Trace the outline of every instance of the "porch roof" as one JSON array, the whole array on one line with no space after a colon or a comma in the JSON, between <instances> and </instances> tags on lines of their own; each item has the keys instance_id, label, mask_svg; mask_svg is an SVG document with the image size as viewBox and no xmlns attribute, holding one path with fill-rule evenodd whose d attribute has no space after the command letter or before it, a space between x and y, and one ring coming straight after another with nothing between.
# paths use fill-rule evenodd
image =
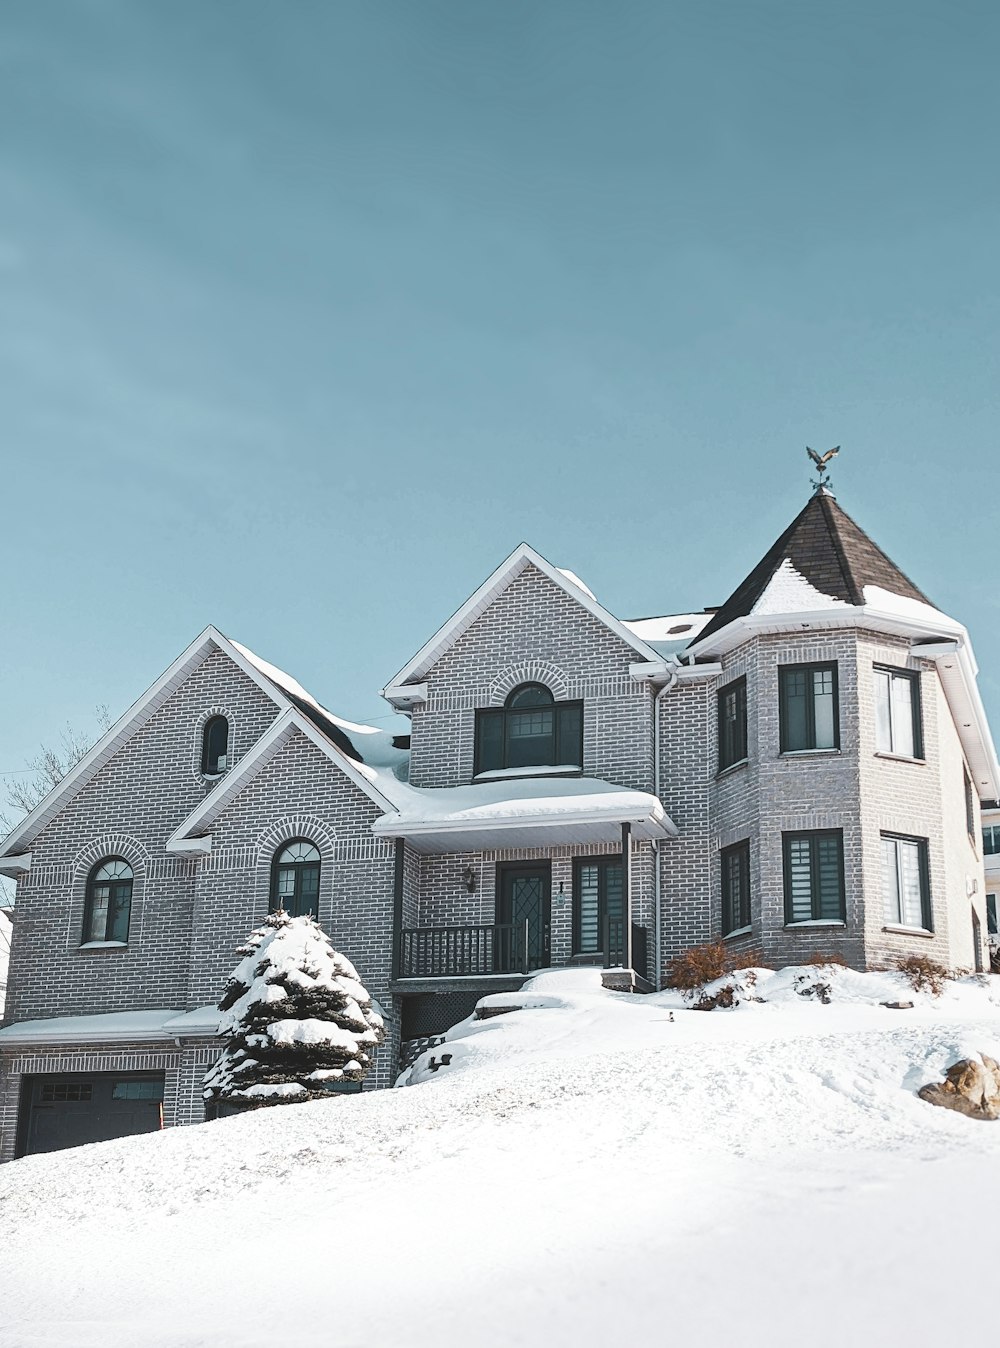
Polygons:
<instances>
[{"instance_id":1,"label":"porch roof","mask_svg":"<svg viewBox=\"0 0 1000 1348\"><path fill-rule=\"evenodd\" d=\"M394 792L397 812L378 819L373 827L377 836L405 838L419 852L432 853L571 844L588 845L621 841L621 825L628 822L636 839L649 840L676 836L677 829L654 794L624 788L596 778L533 778L517 780L494 780L463 787L430 789L406 786Z\"/></svg>"}]
</instances>

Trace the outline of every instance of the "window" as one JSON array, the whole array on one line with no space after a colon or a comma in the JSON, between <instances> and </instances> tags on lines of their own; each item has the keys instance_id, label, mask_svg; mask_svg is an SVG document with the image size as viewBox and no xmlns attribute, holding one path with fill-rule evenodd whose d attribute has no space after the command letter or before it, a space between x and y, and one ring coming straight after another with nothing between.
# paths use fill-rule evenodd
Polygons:
<instances>
[{"instance_id":1,"label":"window","mask_svg":"<svg viewBox=\"0 0 1000 1348\"><path fill-rule=\"evenodd\" d=\"M726 935L750 926L750 841L743 841L735 845L725 848L721 853L722 895L722 934Z\"/></svg>"},{"instance_id":2,"label":"window","mask_svg":"<svg viewBox=\"0 0 1000 1348\"><path fill-rule=\"evenodd\" d=\"M41 1103L89 1102L92 1098L92 1083L43 1083L41 1091Z\"/></svg>"},{"instance_id":3,"label":"window","mask_svg":"<svg viewBox=\"0 0 1000 1348\"><path fill-rule=\"evenodd\" d=\"M721 771L747 758L747 720L746 679L741 677L718 691L718 740L719 744L718 767Z\"/></svg>"},{"instance_id":4,"label":"window","mask_svg":"<svg viewBox=\"0 0 1000 1348\"><path fill-rule=\"evenodd\" d=\"M919 688L919 676L914 672L876 666L875 671L876 748L880 752L915 758L923 758Z\"/></svg>"},{"instance_id":5,"label":"window","mask_svg":"<svg viewBox=\"0 0 1000 1348\"><path fill-rule=\"evenodd\" d=\"M621 861L616 857L603 858L577 858L574 863L574 953L583 954L599 953L604 947L604 929L605 917L616 923L623 919L623 875Z\"/></svg>"},{"instance_id":6,"label":"window","mask_svg":"<svg viewBox=\"0 0 1000 1348\"><path fill-rule=\"evenodd\" d=\"M538 683L523 684L510 694L503 708L480 709L476 713L475 773L534 767L564 767L568 770L579 770L582 766L582 704L578 702L556 703L550 691Z\"/></svg>"},{"instance_id":7,"label":"window","mask_svg":"<svg viewBox=\"0 0 1000 1348\"><path fill-rule=\"evenodd\" d=\"M223 716L213 716L205 725L203 733L202 760L202 773L206 775L218 775L228 768L228 750L229 728L227 719Z\"/></svg>"},{"instance_id":8,"label":"window","mask_svg":"<svg viewBox=\"0 0 1000 1348\"><path fill-rule=\"evenodd\" d=\"M839 722L837 664L779 666L780 752L786 753L839 747Z\"/></svg>"},{"instance_id":9,"label":"window","mask_svg":"<svg viewBox=\"0 0 1000 1348\"><path fill-rule=\"evenodd\" d=\"M827 831L783 833L785 908L785 924L811 921L842 922L846 920L842 830Z\"/></svg>"},{"instance_id":10,"label":"window","mask_svg":"<svg viewBox=\"0 0 1000 1348\"><path fill-rule=\"evenodd\" d=\"M126 942L128 937L133 881L133 872L128 863L119 858L108 858L95 867L88 880L84 929L84 943L105 942Z\"/></svg>"},{"instance_id":11,"label":"window","mask_svg":"<svg viewBox=\"0 0 1000 1348\"><path fill-rule=\"evenodd\" d=\"M309 841L300 839L287 844L276 856L272 870L271 911L282 909L291 917L307 914L317 915L320 871L320 855L316 847Z\"/></svg>"},{"instance_id":12,"label":"window","mask_svg":"<svg viewBox=\"0 0 1000 1348\"><path fill-rule=\"evenodd\" d=\"M994 892L986 895L986 903L988 934L994 936L998 934L997 917L997 896Z\"/></svg>"},{"instance_id":13,"label":"window","mask_svg":"<svg viewBox=\"0 0 1000 1348\"><path fill-rule=\"evenodd\" d=\"M984 825L982 829L983 845L983 849L984 855L995 855L1000 854L1000 824Z\"/></svg>"},{"instance_id":14,"label":"window","mask_svg":"<svg viewBox=\"0 0 1000 1348\"><path fill-rule=\"evenodd\" d=\"M963 765L964 793L967 830L971 839L975 840L976 834L976 821L972 782L967 770Z\"/></svg>"},{"instance_id":15,"label":"window","mask_svg":"<svg viewBox=\"0 0 1000 1348\"><path fill-rule=\"evenodd\" d=\"M137 1080L133 1079L116 1081L113 1088L112 1095L112 1100L136 1101L162 1101L164 1097L164 1083L162 1079L155 1079Z\"/></svg>"},{"instance_id":16,"label":"window","mask_svg":"<svg viewBox=\"0 0 1000 1348\"><path fill-rule=\"evenodd\" d=\"M927 840L888 834L883 834L881 839L884 910L886 923L927 930L932 930L930 901Z\"/></svg>"}]
</instances>

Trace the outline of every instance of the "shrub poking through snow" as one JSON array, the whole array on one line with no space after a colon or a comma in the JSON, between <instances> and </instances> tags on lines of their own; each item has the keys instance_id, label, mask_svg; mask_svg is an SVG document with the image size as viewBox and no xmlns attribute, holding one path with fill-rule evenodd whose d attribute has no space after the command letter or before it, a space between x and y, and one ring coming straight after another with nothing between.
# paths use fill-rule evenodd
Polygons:
<instances>
[{"instance_id":1,"label":"shrub poking through snow","mask_svg":"<svg viewBox=\"0 0 1000 1348\"><path fill-rule=\"evenodd\" d=\"M691 948L675 958L668 967L666 985L689 993L703 988L708 984L739 970L761 965L759 955L752 951L735 952L723 940L712 942Z\"/></svg>"},{"instance_id":2,"label":"shrub poking through snow","mask_svg":"<svg viewBox=\"0 0 1000 1348\"><path fill-rule=\"evenodd\" d=\"M949 970L943 965L926 956L915 955L897 956L893 966L907 977L916 992L928 992L935 996L941 996L945 982L950 976Z\"/></svg>"},{"instance_id":3,"label":"shrub poking through snow","mask_svg":"<svg viewBox=\"0 0 1000 1348\"><path fill-rule=\"evenodd\" d=\"M231 975L218 1008L224 1013L219 1032L229 1042L205 1078L203 1095L207 1102L225 1102L246 1107L290 1103L328 1095L341 1082L362 1080L371 1064L369 1051L384 1040L384 1026L352 964L332 947L330 940L311 916L291 917L282 911L270 914L239 951L243 958Z\"/></svg>"},{"instance_id":4,"label":"shrub poking through snow","mask_svg":"<svg viewBox=\"0 0 1000 1348\"><path fill-rule=\"evenodd\" d=\"M814 966L829 966L833 965L844 968L849 967L845 958L838 952L823 952L816 950L802 963Z\"/></svg>"}]
</instances>

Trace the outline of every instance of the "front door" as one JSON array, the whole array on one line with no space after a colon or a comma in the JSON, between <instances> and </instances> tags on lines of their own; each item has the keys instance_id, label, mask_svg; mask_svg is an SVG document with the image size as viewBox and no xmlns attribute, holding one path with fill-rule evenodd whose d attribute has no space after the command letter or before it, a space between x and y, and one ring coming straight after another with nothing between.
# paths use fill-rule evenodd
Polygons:
<instances>
[{"instance_id":1,"label":"front door","mask_svg":"<svg viewBox=\"0 0 1000 1348\"><path fill-rule=\"evenodd\" d=\"M550 959L550 907L551 869L549 863L537 864L527 865L505 865L500 870L498 913L498 924L512 927L511 937L513 950L517 952L518 960L522 959L527 945L527 969L534 970L547 967Z\"/></svg>"}]
</instances>

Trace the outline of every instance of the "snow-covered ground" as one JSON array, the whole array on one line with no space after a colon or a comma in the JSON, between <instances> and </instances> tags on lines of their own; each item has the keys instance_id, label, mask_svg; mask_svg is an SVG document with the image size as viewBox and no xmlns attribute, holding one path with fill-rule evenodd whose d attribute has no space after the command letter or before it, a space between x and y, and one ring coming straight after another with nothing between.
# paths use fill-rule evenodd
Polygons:
<instances>
[{"instance_id":1,"label":"snow-covered ground","mask_svg":"<svg viewBox=\"0 0 1000 1348\"><path fill-rule=\"evenodd\" d=\"M197 1127L26 1159L0 1169L0 1345L4 1348L263 1347L282 1343L394 1346L595 1345L635 1339L671 1343L730 1341L746 1348L929 1344L991 1333L1000 1179L1000 1128L923 1104L913 1092L958 1057L985 1050L1000 1056L1000 978L950 984L940 999L916 996L899 976L795 969L761 977L751 991L770 1000L707 1013L687 1009L678 993L635 998L602 991L596 971L541 974L524 993L489 999L525 1009L461 1027L417 1063L406 1089L277 1108ZM800 993L816 982L829 984L831 1004ZM879 1001L910 1001L913 1009L887 1009Z\"/></svg>"}]
</instances>

